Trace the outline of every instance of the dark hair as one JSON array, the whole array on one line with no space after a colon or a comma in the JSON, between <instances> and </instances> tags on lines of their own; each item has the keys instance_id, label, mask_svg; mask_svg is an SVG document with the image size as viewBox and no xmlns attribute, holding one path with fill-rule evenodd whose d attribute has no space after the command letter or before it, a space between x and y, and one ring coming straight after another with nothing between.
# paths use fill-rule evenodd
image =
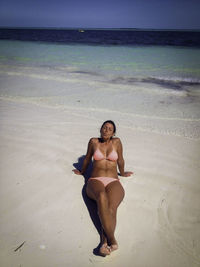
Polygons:
<instances>
[{"instance_id":1,"label":"dark hair","mask_svg":"<svg viewBox=\"0 0 200 267\"><path fill-rule=\"evenodd\" d=\"M100 131L101 131L105 124L108 123L112 124L114 129L113 132L116 133L116 127L115 123L111 120L108 120L104 122L101 127Z\"/></svg>"}]
</instances>

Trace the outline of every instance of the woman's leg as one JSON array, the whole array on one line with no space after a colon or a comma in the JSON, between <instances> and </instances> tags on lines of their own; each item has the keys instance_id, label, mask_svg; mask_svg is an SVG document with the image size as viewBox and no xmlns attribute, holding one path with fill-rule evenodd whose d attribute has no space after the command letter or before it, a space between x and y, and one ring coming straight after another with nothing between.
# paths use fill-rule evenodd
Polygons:
<instances>
[{"instance_id":1,"label":"woman's leg","mask_svg":"<svg viewBox=\"0 0 200 267\"><path fill-rule=\"evenodd\" d=\"M103 204L101 200L103 195L105 194L105 187L102 182L95 180L89 180L86 187L86 192L89 198L90 198L96 201L98 209L99 219L100 217L101 225L102 223L102 217L104 221L104 219L106 216L106 212L103 212L103 215L104 216L100 216L100 215L102 212L99 212L99 210L106 211L107 209L107 202L105 197L104 202ZM108 247L106 234L105 233L103 228L102 226L101 241L100 254L104 256L109 255L110 253L110 248ZM99 208L100 207L102 208Z\"/></svg>"},{"instance_id":2,"label":"woman's leg","mask_svg":"<svg viewBox=\"0 0 200 267\"><path fill-rule=\"evenodd\" d=\"M117 208L122 200L124 196L124 190L119 181L116 181L112 182L105 187L104 186L100 181L94 180L90 180L87 185L86 190L88 196L93 199L97 202L98 210L99 217L103 228L102 235L102 239L105 243L106 237L107 239L109 244L113 250L117 248L117 244L116 240L114 236L114 233L116 225L116 218Z\"/></svg>"},{"instance_id":3,"label":"woman's leg","mask_svg":"<svg viewBox=\"0 0 200 267\"><path fill-rule=\"evenodd\" d=\"M108 201L108 208L110 216L110 233L108 239L108 243L111 247L112 250L114 250L118 248L117 242L114 235L115 230L116 226L117 209L119 205L123 199L125 194L124 190L120 182L112 182L105 187L107 188L105 188Z\"/></svg>"}]
</instances>

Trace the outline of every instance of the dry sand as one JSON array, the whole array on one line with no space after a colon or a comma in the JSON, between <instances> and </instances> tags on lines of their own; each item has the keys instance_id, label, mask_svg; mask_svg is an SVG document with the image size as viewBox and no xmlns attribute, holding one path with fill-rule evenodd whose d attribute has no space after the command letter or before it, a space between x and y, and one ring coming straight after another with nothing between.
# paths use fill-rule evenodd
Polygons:
<instances>
[{"instance_id":1,"label":"dry sand","mask_svg":"<svg viewBox=\"0 0 200 267\"><path fill-rule=\"evenodd\" d=\"M134 176L127 178L120 177L125 190L126 196L119 208L116 235L119 245L119 250L104 258L95 255L93 251L99 243L99 235L89 213L87 205L91 208L94 203L84 199L82 192L85 179L72 173L73 165L77 163L79 158L85 154L88 140L93 136L98 136L100 126L104 119L110 119L109 112L102 115L97 111L90 116L89 110L73 111L67 108L63 110L2 97L0 101L0 147L1 151L0 172L0 267L77 267L81 266L138 267L196 267L200 265L200 140L187 138L183 136L170 135L136 129L129 127L122 121L117 121L118 129L117 134L121 138L124 148L124 156L126 164L126 170L134 171Z\"/></svg>"}]
</instances>

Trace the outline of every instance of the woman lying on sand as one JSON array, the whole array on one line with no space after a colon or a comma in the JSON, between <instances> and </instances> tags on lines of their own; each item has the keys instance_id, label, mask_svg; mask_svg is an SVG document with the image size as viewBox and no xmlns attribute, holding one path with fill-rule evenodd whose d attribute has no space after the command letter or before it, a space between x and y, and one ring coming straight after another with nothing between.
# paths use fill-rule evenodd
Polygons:
<instances>
[{"instance_id":1,"label":"woman lying on sand","mask_svg":"<svg viewBox=\"0 0 200 267\"><path fill-rule=\"evenodd\" d=\"M124 161L122 152L122 146L121 142L119 138L113 137L115 135L116 129L114 122L109 120L104 122L100 130L101 138L91 138L89 142L86 156L83 162L82 171L76 170L78 169L73 170L75 174L80 175L84 174L93 156L93 167L92 174L87 183L86 190L88 197L96 201L98 210L98 213L102 227L101 247L99 251L101 256L105 256L110 254L110 253L118 248L118 245L114 235L116 224L116 219L117 209L119 205L123 199L125 194L122 186L118 178L117 165L121 176L129 176L134 173L124 171Z\"/></svg>"}]
</instances>

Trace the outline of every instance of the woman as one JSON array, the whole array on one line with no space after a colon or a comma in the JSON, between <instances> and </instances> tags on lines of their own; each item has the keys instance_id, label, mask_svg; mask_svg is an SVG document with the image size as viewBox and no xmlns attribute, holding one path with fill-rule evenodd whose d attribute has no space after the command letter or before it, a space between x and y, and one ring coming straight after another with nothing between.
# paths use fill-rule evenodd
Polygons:
<instances>
[{"instance_id":1,"label":"woman","mask_svg":"<svg viewBox=\"0 0 200 267\"><path fill-rule=\"evenodd\" d=\"M88 197L96 201L98 210L98 213L102 227L101 247L99 251L102 256L109 255L113 251L117 249L118 245L114 235L116 224L116 219L117 209L124 197L124 190L118 178L117 165L121 176L130 176L134 172L124 172L124 162L121 142L119 138L114 138L116 127L113 121L108 120L103 123L100 130L101 138L91 138L89 142L86 156L83 162L82 170L73 170L75 174L80 175L84 174L93 156L93 168L91 176L88 180L86 190Z\"/></svg>"}]
</instances>

